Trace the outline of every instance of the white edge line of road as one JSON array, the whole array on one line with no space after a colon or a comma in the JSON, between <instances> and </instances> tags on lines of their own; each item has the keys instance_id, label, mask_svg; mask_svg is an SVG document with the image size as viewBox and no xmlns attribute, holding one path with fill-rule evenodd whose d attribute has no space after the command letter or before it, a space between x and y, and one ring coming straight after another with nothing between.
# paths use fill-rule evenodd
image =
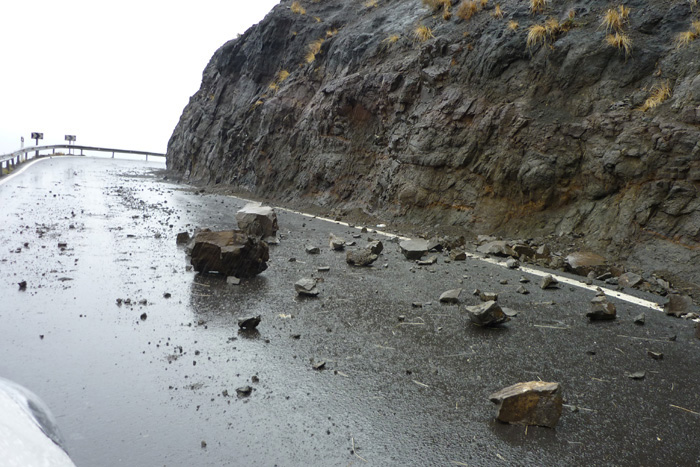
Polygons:
<instances>
[{"instance_id":1,"label":"white edge line of road","mask_svg":"<svg viewBox=\"0 0 700 467\"><path fill-rule=\"evenodd\" d=\"M577 280L526 267L520 267L519 270L526 273L541 277L551 274L558 282L588 290L596 291L598 287L593 285L589 285ZM602 288L608 296L614 297L620 300L658 311L663 311L663 307L657 303L639 298L620 292L605 288ZM276 209L340 225L361 230L363 226L352 226L348 223L280 207L274 207ZM0 186L22 173L35 164L45 160L50 160L50 157L35 160L25 165L19 170L1 178L0 179ZM492 264L507 267L505 263L491 258L477 256L469 254L470 258L486 262ZM389 238L397 238L400 240L409 240L410 238L379 230L372 229L372 232ZM240 198L238 198L244 201L256 204L263 204L259 202Z\"/></svg>"},{"instance_id":2,"label":"white edge line of road","mask_svg":"<svg viewBox=\"0 0 700 467\"><path fill-rule=\"evenodd\" d=\"M23 164L20 169L11 173L0 178L0 186L11 180L17 176L18 176L24 172L32 166L40 162L51 159L51 157L41 157L43 158L36 159L30 162Z\"/></svg>"}]
</instances>

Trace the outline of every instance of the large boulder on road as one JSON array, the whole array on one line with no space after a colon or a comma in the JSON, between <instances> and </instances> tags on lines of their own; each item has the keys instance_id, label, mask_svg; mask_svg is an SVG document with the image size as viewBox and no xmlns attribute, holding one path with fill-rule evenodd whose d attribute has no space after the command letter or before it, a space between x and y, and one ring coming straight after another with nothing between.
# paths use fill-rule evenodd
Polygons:
<instances>
[{"instance_id":1,"label":"large boulder on road","mask_svg":"<svg viewBox=\"0 0 700 467\"><path fill-rule=\"evenodd\" d=\"M250 235L263 239L275 236L278 230L278 223L275 211L270 207L263 206L253 203L249 203L236 213L236 218L239 229Z\"/></svg>"},{"instance_id":2,"label":"large boulder on road","mask_svg":"<svg viewBox=\"0 0 700 467\"><path fill-rule=\"evenodd\" d=\"M194 245L191 254L191 263L196 272L217 272L226 276L233 276L241 278L253 277L267 269L266 263L269 259L269 248L267 244L256 237L239 230L230 230L226 231L203 231L198 233L193 240Z\"/></svg>"}]
</instances>

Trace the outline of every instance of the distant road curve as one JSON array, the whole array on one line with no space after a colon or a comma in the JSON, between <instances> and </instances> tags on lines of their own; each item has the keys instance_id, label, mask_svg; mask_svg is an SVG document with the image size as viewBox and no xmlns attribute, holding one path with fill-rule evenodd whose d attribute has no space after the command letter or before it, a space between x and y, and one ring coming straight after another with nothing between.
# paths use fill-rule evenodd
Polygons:
<instances>
[{"instance_id":1,"label":"distant road curve","mask_svg":"<svg viewBox=\"0 0 700 467\"><path fill-rule=\"evenodd\" d=\"M8 154L0 155L0 176L2 176L2 168L6 168L16 165L33 157L42 156L41 152L51 150L53 155L57 149L80 150L80 155L84 155L82 151L92 151L112 153L112 158L116 154L123 154L144 155L147 161L149 156L160 157L165 157L164 153L126 149L122 149L99 147L76 145L58 144L56 145L36 146L24 148Z\"/></svg>"}]
</instances>

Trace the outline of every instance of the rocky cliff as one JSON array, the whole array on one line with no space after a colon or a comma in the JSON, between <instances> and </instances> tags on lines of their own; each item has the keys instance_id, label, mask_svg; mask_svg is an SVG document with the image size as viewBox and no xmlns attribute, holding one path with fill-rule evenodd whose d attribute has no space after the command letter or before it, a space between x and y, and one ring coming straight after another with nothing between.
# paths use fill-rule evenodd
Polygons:
<instances>
[{"instance_id":1,"label":"rocky cliff","mask_svg":"<svg viewBox=\"0 0 700 467\"><path fill-rule=\"evenodd\" d=\"M583 238L591 250L628 261L629 267L670 272L700 285L700 94L700 7L695 0L630 0L615 4L599 0L507 0L461 1L437 0L284 0L259 24L217 50L204 72L200 90L191 98L168 144L167 165L188 180L223 185L283 203L346 211L361 210L381 218L422 226L455 226L469 232L525 238L555 234Z\"/></svg>"}]
</instances>

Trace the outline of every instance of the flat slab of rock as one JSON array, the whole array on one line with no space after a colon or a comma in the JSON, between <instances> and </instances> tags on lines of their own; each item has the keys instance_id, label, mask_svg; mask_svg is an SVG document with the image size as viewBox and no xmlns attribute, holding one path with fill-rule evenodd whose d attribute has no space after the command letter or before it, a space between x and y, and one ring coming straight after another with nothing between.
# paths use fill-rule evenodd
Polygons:
<instances>
[{"instance_id":1,"label":"flat slab of rock","mask_svg":"<svg viewBox=\"0 0 700 467\"><path fill-rule=\"evenodd\" d=\"M203 231L198 233L193 240L193 246L191 254L191 263L196 272L217 272L226 276L233 276L241 278L247 278L252 277L266 270L269 257L269 246L257 238L239 230L230 230L226 231Z\"/></svg>"},{"instance_id":2,"label":"flat slab of rock","mask_svg":"<svg viewBox=\"0 0 700 467\"><path fill-rule=\"evenodd\" d=\"M475 306L468 306L466 307L470 320L475 324L481 326L495 326L510 320L510 319L503 311L496 301L489 301Z\"/></svg>"},{"instance_id":3,"label":"flat slab of rock","mask_svg":"<svg viewBox=\"0 0 700 467\"><path fill-rule=\"evenodd\" d=\"M239 318L238 323L239 328L247 330L252 330L256 328L260 324L261 320L261 315L256 316Z\"/></svg>"},{"instance_id":4,"label":"flat slab of rock","mask_svg":"<svg viewBox=\"0 0 700 467\"><path fill-rule=\"evenodd\" d=\"M305 250L307 254L318 254L320 253L320 249L318 247L314 246L307 246L306 245Z\"/></svg>"},{"instance_id":5,"label":"flat slab of rock","mask_svg":"<svg viewBox=\"0 0 700 467\"><path fill-rule=\"evenodd\" d=\"M635 287L639 285L643 282L643 278L639 275L631 272L627 272L622 274L618 279L618 285L623 286L621 287L631 288Z\"/></svg>"},{"instance_id":6,"label":"flat slab of rock","mask_svg":"<svg viewBox=\"0 0 700 467\"><path fill-rule=\"evenodd\" d=\"M439 297L439 301L443 303L459 303L459 296L463 290L460 288L457 289L454 289L443 292Z\"/></svg>"},{"instance_id":7,"label":"flat slab of rock","mask_svg":"<svg viewBox=\"0 0 700 467\"><path fill-rule=\"evenodd\" d=\"M607 260L602 256L592 252L582 251L578 252L575 252L567 256L565 260L566 269L578 275L586 276L590 272L594 272L599 274L607 269Z\"/></svg>"},{"instance_id":8,"label":"flat slab of rock","mask_svg":"<svg viewBox=\"0 0 700 467\"><path fill-rule=\"evenodd\" d=\"M361 249L357 250L348 250L346 254L346 262L351 265L356 266L368 266L372 264L378 258L378 254L374 254L368 249Z\"/></svg>"},{"instance_id":9,"label":"flat slab of rock","mask_svg":"<svg viewBox=\"0 0 700 467\"><path fill-rule=\"evenodd\" d=\"M190 237L189 233L185 231L186 232L179 232L177 235L176 240L176 244L179 245L185 245L190 242Z\"/></svg>"},{"instance_id":10,"label":"flat slab of rock","mask_svg":"<svg viewBox=\"0 0 700 467\"><path fill-rule=\"evenodd\" d=\"M503 423L526 425L533 425L553 428L557 424L562 412L563 399L560 384L555 382L532 381L515 384L490 395L489 399L498 405L497 414L497 419Z\"/></svg>"},{"instance_id":11,"label":"flat slab of rock","mask_svg":"<svg viewBox=\"0 0 700 467\"><path fill-rule=\"evenodd\" d=\"M403 255L409 260L420 260L420 258L426 254L429 249L428 241L424 240L406 240L399 243L399 246Z\"/></svg>"},{"instance_id":12,"label":"flat slab of rock","mask_svg":"<svg viewBox=\"0 0 700 467\"><path fill-rule=\"evenodd\" d=\"M453 261L462 261L466 260L466 256L467 257L465 252L460 250L452 250L449 255L449 258Z\"/></svg>"},{"instance_id":13,"label":"flat slab of rock","mask_svg":"<svg viewBox=\"0 0 700 467\"><path fill-rule=\"evenodd\" d=\"M236 213L236 219L239 229L252 236L255 236L261 239L275 236L278 230L278 223L276 214L273 208L259 205L254 203L249 203Z\"/></svg>"},{"instance_id":14,"label":"flat slab of rock","mask_svg":"<svg viewBox=\"0 0 700 467\"><path fill-rule=\"evenodd\" d=\"M485 243L477 247L477 251L481 253L488 254L496 256L516 256L516 254L508 244L506 241L497 240Z\"/></svg>"},{"instance_id":15,"label":"flat slab of rock","mask_svg":"<svg viewBox=\"0 0 700 467\"><path fill-rule=\"evenodd\" d=\"M320 293L316 285L316 281L312 278L302 278L294 284L295 290L299 295L310 296L316 296Z\"/></svg>"}]
</instances>

